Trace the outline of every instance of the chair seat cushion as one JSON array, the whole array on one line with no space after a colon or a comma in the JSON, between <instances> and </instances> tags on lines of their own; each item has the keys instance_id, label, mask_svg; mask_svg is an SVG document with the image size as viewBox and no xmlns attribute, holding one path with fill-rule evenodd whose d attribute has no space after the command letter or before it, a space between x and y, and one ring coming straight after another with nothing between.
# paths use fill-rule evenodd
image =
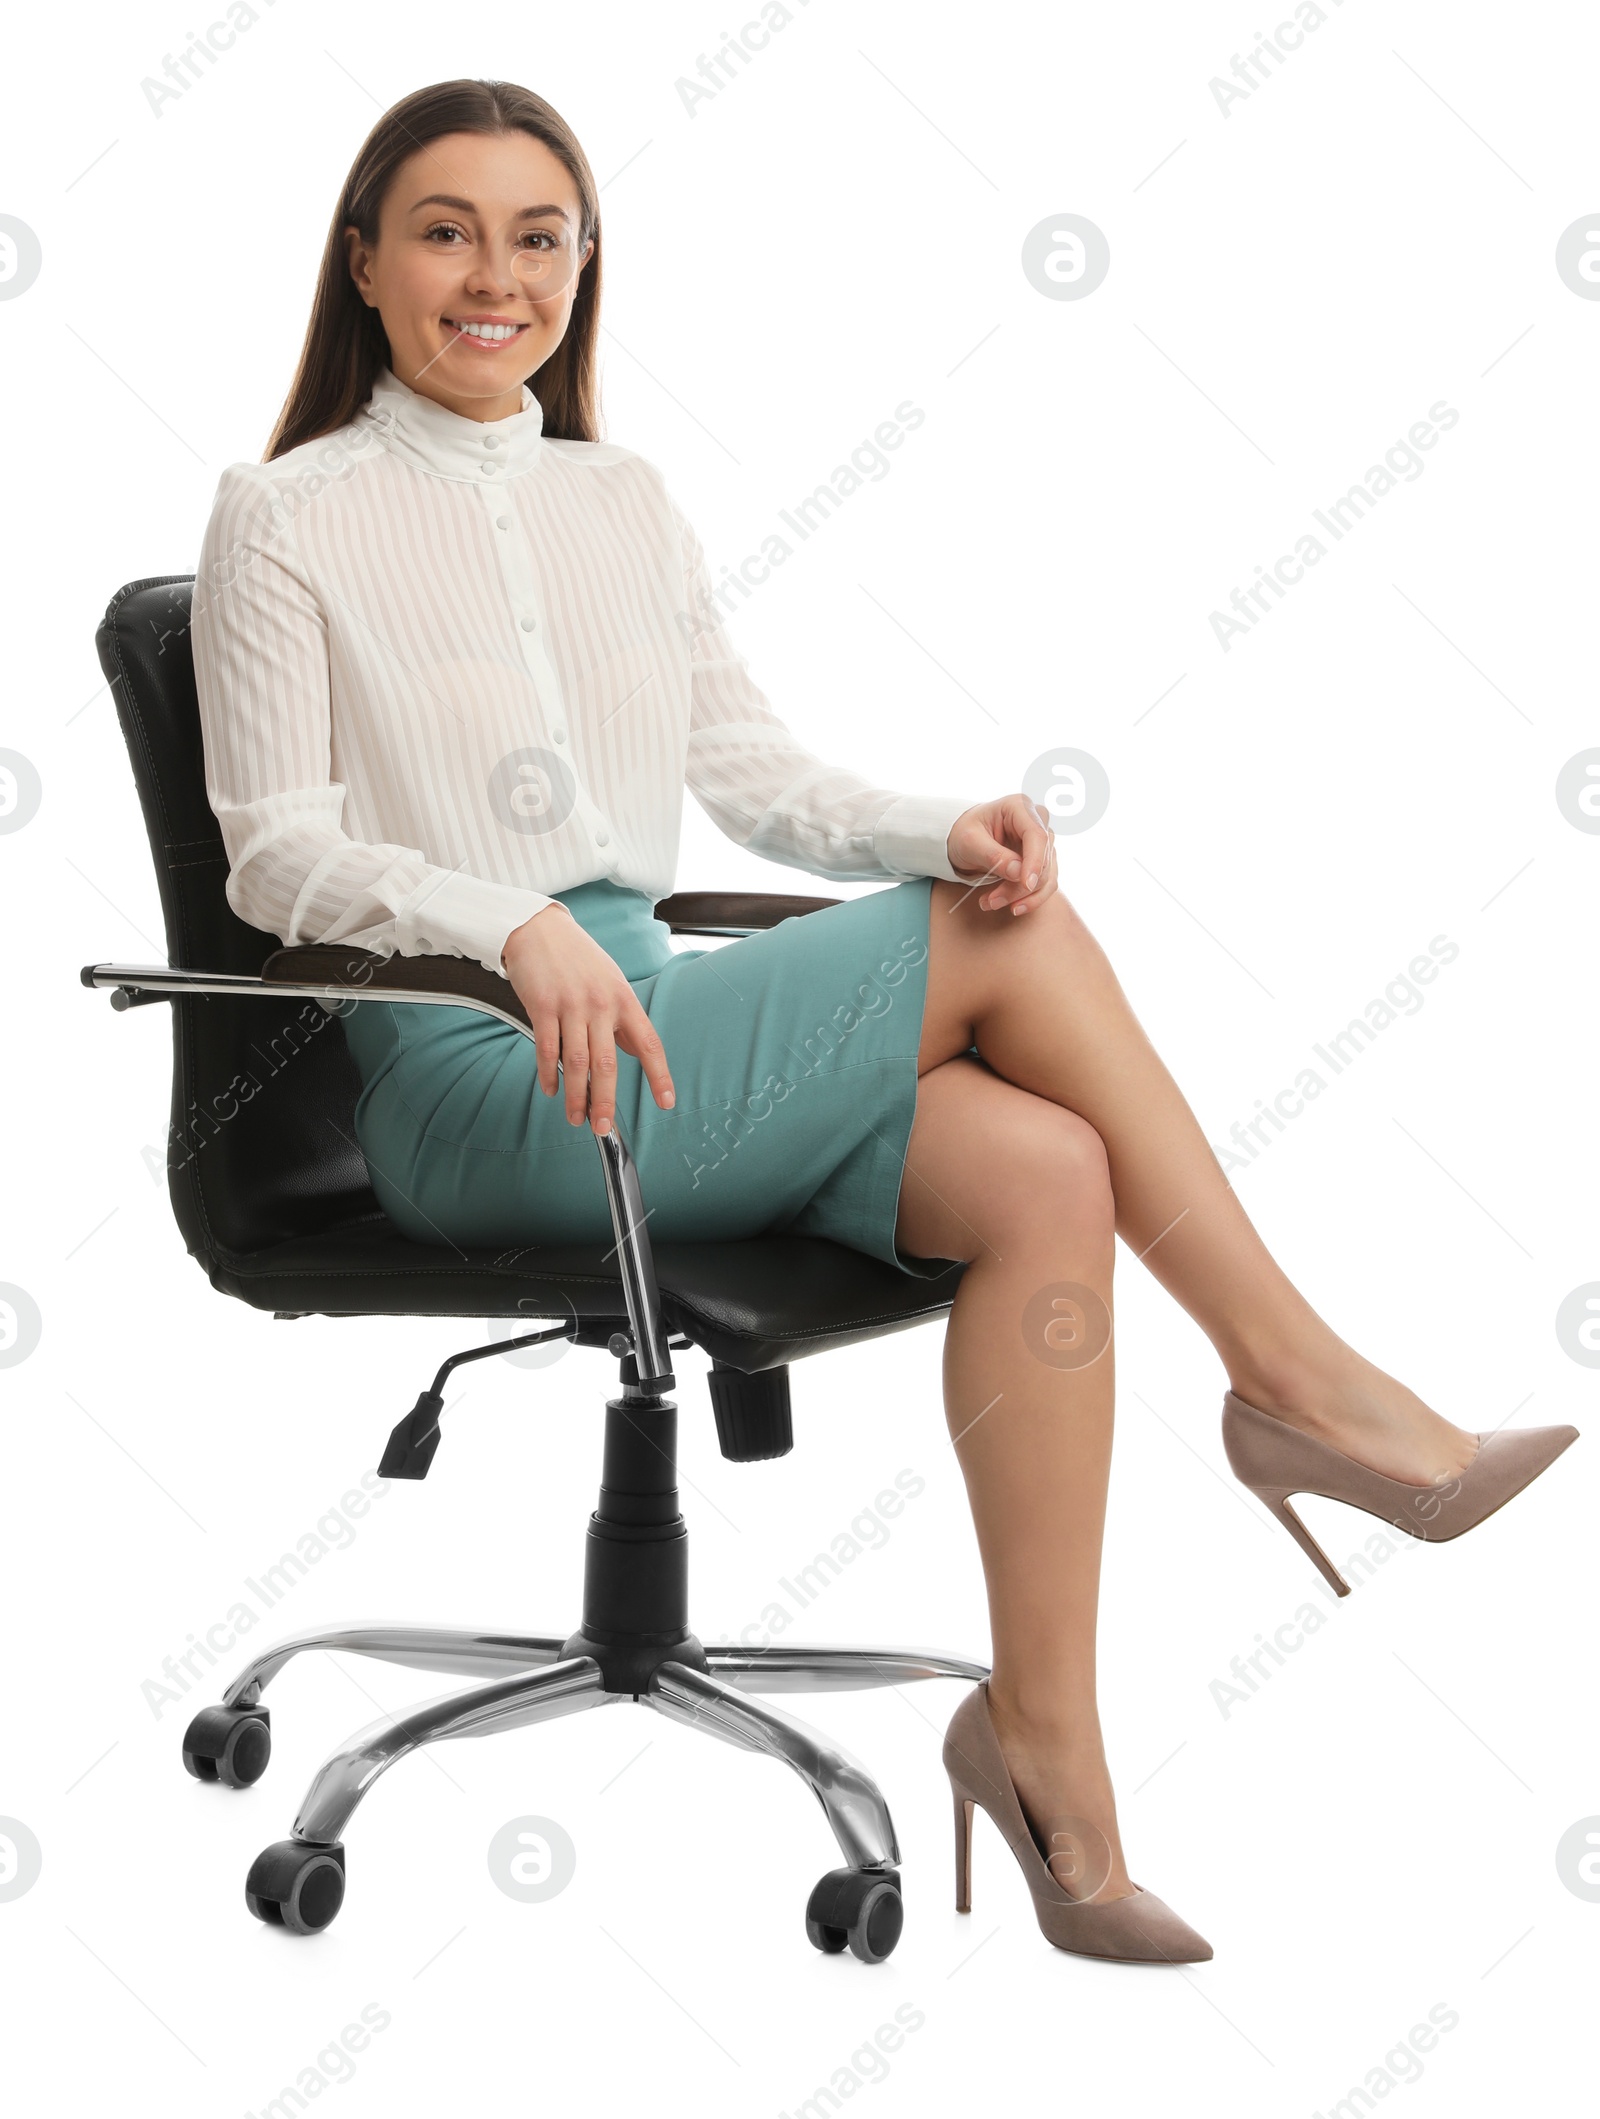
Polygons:
<instances>
[{"instance_id":1,"label":"chair seat cushion","mask_svg":"<svg viewBox=\"0 0 1600 2119\"><path fill-rule=\"evenodd\" d=\"M627 1324L621 1281L608 1246L463 1250L419 1245L400 1235L383 1215L370 1215L318 1234L294 1238L251 1253L212 1253L212 1285L260 1309L295 1314L509 1318L538 1322L575 1316L583 1324ZM665 1321L718 1360L755 1372L922 1322L948 1311L964 1267L954 1263L937 1276L922 1279L823 1239L776 1236L735 1244L660 1244L654 1250Z\"/></svg>"}]
</instances>

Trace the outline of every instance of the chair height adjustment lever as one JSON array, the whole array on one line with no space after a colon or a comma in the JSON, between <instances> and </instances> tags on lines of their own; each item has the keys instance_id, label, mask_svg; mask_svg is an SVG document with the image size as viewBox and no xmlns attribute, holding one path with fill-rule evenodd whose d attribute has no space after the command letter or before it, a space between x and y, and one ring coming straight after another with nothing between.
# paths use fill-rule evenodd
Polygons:
<instances>
[{"instance_id":1,"label":"chair height adjustment lever","mask_svg":"<svg viewBox=\"0 0 1600 2119\"><path fill-rule=\"evenodd\" d=\"M425 1478L440 1440L439 1420L443 1410L443 1397L434 1390L420 1395L414 1408L398 1423L389 1436L378 1470L381 1478L416 1480Z\"/></svg>"},{"instance_id":2,"label":"chair height adjustment lever","mask_svg":"<svg viewBox=\"0 0 1600 2119\"><path fill-rule=\"evenodd\" d=\"M439 1369L429 1390L420 1395L413 1409L392 1429L378 1468L379 1477L406 1480L425 1479L441 1440L440 1418L444 1409L443 1388L452 1370L465 1363L574 1335L574 1328L564 1324L543 1331L462 1351L446 1360Z\"/></svg>"}]
</instances>

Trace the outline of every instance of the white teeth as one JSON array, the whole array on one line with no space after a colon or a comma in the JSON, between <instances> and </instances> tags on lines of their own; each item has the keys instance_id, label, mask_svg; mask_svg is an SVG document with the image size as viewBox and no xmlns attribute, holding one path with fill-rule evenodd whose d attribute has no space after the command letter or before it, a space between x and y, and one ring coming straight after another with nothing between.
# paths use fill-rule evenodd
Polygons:
<instances>
[{"instance_id":1,"label":"white teeth","mask_svg":"<svg viewBox=\"0 0 1600 2119\"><path fill-rule=\"evenodd\" d=\"M457 322L454 327L464 334L487 340L502 340L514 336L521 326L506 324L478 324L466 322Z\"/></svg>"}]
</instances>

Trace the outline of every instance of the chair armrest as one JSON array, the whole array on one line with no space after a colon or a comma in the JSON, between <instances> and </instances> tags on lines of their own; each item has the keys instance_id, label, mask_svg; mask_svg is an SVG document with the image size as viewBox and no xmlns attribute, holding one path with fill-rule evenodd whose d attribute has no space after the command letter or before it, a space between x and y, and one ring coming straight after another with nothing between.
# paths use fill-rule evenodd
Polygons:
<instances>
[{"instance_id":1,"label":"chair armrest","mask_svg":"<svg viewBox=\"0 0 1600 2119\"><path fill-rule=\"evenodd\" d=\"M821 910L840 902L832 898L744 892L689 892L673 894L657 903L654 916L668 925L675 934L736 937L773 928L784 920Z\"/></svg>"},{"instance_id":2,"label":"chair armrest","mask_svg":"<svg viewBox=\"0 0 1600 2119\"><path fill-rule=\"evenodd\" d=\"M387 957L338 945L321 944L279 948L266 958L260 976L264 983L275 988L312 986L359 997L363 994L474 1007L509 1021L531 1036L531 1027L524 1006L507 976L490 971L477 961L452 955L421 956L393 954Z\"/></svg>"},{"instance_id":3,"label":"chair armrest","mask_svg":"<svg viewBox=\"0 0 1600 2119\"><path fill-rule=\"evenodd\" d=\"M508 979L460 957L385 957L330 944L275 949L257 976L208 972L181 967L98 964L83 967L79 977L86 988L111 988L113 1005L126 1008L149 1000L197 995L282 998L298 995L323 1000L383 998L415 1003L464 1006L498 1017L532 1038L531 1025ZM630 1327L631 1348L641 1392L660 1392L674 1387L645 1211L635 1166L619 1125L596 1137Z\"/></svg>"}]
</instances>

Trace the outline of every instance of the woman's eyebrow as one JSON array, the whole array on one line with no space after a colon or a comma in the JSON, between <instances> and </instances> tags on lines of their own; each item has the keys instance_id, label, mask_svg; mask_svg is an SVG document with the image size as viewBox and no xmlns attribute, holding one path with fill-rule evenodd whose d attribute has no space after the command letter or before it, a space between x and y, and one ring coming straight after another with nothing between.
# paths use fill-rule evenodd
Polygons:
<instances>
[{"instance_id":1,"label":"woman's eyebrow","mask_svg":"<svg viewBox=\"0 0 1600 2119\"><path fill-rule=\"evenodd\" d=\"M474 215L478 210L471 200L448 195L434 194L416 201L410 210L415 211L427 206L443 206ZM549 216L568 218L567 210L559 204L544 204L525 208L512 218L519 220Z\"/></svg>"}]
</instances>

